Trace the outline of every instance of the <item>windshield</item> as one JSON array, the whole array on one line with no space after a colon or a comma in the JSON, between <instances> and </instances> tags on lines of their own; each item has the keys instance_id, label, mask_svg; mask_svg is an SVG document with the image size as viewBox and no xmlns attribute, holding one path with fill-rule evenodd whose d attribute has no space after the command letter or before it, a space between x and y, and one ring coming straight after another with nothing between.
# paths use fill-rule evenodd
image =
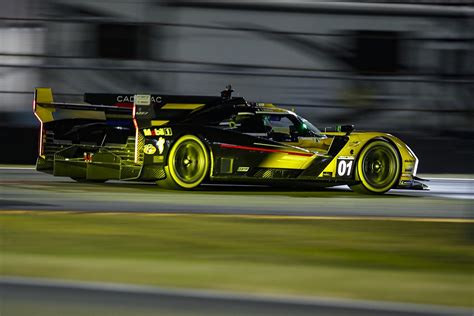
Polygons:
<instances>
[{"instance_id":1,"label":"windshield","mask_svg":"<svg viewBox=\"0 0 474 316\"><path fill-rule=\"evenodd\" d=\"M301 137L324 137L318 129L312 124L307 120L299 116L292 114L269 114L265 113L260 115L267 131L271 131L273 133L285 134L289 137L294 137L295 133Z\"/></svg>"},{"instance_id":2,"label":"windshield","mask_svg":"<svg viewBox=\"0 0 474 316\"><path fill-rule=\"evenodd\" d=\"M315 134L315 136L323 137L321 131L310 122L304 118L300 116L298 116L299 120L302 122L302 126L300 127L304 130L302 131L309 131Z\"/></svg>"}]
</instances>

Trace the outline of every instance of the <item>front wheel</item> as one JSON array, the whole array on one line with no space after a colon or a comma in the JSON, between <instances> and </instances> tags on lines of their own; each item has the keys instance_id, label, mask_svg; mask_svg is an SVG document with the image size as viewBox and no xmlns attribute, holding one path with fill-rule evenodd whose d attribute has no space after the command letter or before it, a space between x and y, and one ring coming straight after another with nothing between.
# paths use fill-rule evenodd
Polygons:
<instances>
[{"instance_id":1,"label":"front wheel","mask_svg":"<svg viewBox=\"0 0 474 316\"><path fill-rule=\"evenodd\" d=\"M170 189L191 189L197 187L207 176L209 168L209 155L206 147L202 141L197 137L193 135L185 135L178 139L171 149L168 156L167 165L165 168L166 175L166 179L158 181L157 184L162 187Z\"/></svg>"},{"instance_id":2,"label":"front wheel","mask_svg":"<svg viewBox=\"0 0 474 316\"><path fill-rule=\"evenodd\" d=\"M386 192L396 185L400 177L401 163L399 155L395 147L386 141L380 140L376 140L364 147L359 156L357 163L356 175L359 179L360 183L351 186L352 190L359 193L381 194Z\"/></svg>"}]
</instances>

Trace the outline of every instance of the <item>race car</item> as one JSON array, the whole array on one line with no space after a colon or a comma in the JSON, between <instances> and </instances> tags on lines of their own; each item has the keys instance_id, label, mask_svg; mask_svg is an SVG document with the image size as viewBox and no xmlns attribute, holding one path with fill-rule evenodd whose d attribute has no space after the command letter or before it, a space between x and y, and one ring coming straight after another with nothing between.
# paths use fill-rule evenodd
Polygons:
<instances>
[{"instance_id":1,"label":"race car","mask_svg":"<svg viewBox=\"0 0 474 316\"><path fill-rule=\"evenodd\" d=\"M339 126L333 131L322 131L307 120L293 112L268 103L251 103L240 97L232 97L232 90L229 85L219 96L190 96L147 94L85 94L83 103L64 103L54 102L51 88L35 88L33 110L41 125L39 144L39 154L36 166L37 170L59 176L66 176L78 181L103 182L111 180L155 181L159 186L170 189L194 189L204 182L251 183L274 185L303 183L325 187L348 185L354 192L380 194L394 188L403 189L427 189L417 176L418 158L406 144L396 137L387 133L355 131L352 125Z\"/></svg>"}]
</instances>

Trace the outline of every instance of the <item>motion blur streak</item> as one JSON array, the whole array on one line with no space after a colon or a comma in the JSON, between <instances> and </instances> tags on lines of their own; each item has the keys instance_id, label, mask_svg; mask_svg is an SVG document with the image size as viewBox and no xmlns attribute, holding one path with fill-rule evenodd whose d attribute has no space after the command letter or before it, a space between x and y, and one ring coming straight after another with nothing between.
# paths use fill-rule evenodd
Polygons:
<instances>
[{"instance_id":1,"label":"motion blur streak","mask_svg":"<svg viewBox=\"0 0 474 316\"><path fill-rule=\"evenodd\" d=\"M381 130L403 139L420 159L419 176L429 178L431 191L393 191L382 197L357 195L345 189L275 188L261 186L207 185L194 192L160 191L154 183L78 183L40 173L29 167L0 166L0 273L73 279L76 274L93 281L134 276L138 282L161 285L171 275L183 287L201 286L204 279L218 290L234 284L236 291L252 284L266 293L279 288L282 294L291 292L289 284L304 285L301 295L318 286L323 296L372 293L374 299L389 300L398 292L401 301L419 302L421 296L436 303L472 307L472 263L474 180L474 10L466 0L382 0L372 1L172 0L0 0L0 164L34 164L38 154L39 123L31 112L32 90L36 87L51 87L63 102L83 102L83 92L116 94L123 96L139 93L182 95L217 95L227 83L252 102L273 103L295 111L322 128L354 123L356 130ZM473 311L429 306L319 299L285 298L120 285L63 282L2 277L0 281L0 312L1 316L190 315L222 316L233 315L471 315ZM334 285L341 292L330 292Z\"/></svg>"},{"instance_id":2,"label":"motion blur streak","mask_svg":"<svg viewBox=\"0 0 474 316\"><path fill-rule=\"evenodd\" d=\"M277 103L291 108L323 127L341 123L354 123L359 130L383 130L405 139L421 159L420 172L473 172L474 147L472 134L474 65L473 66L474 10L466 6L466 1L384 1L330 2L316 1L153 1L112 0L100 2L71 0L19 1L1 0L0 35L3 41L0 50L0 114L5 119L0 122L0 141L10 146L16 154L0 156L0 162L19 163L33 163L35 158L37 123L29 111L32 87L51 86L57 94L73 102L81 101L83 91L133 94L139 92L191 95L214 95L228 82L252 101Z\"/></svg>"},{"instance_id":3,"label":"motion blur streak","mask_svg":"<svg viewBox=\"0 0 474 316\"><path fill-rule=\"evenodd\" d=\"M474 180L430 180L431 191L399 191L395 190L384 198L375 196L361 196L350 191L346 187L332 189L296 188L277 188L261 186L207 185L197 191L171 191L158 189L154 183L123 183L111 181L104 184L79 183L66 179L60 179L28 169L0 169L0 183L3 197L0 201L0 210L84 211L89 212L124 212L224 214L304 216L355 217L381 217L443 219L473 219L470 207L474 193Z\"/></svg>"},{"instance_id":4,"label":"motion blur streak","mask_svg":"<svg viewBox=\"0 0 474 316\"><path fill-rule=\"evenodd\" d=\"M308 315L387 316L466 316L471 315L471 310L424 305L348 300L308 298L300 297L249 295L221 292L190 290L180 290L118 284L76 282L54 281L42 279L14 278L5 277L0 279L0 292L5 301L2 310L8 316L12 311L16 315L33 313L37 316L44 316L67 315L74 316L111 314L121 316L135 315L218 316L237 315L280 316L287 315L298 316ZM87 306L80 303L87 302Z\"/></svg>"},{"instance_id":5,"label":"motion blur streak","mask_svg":"<svg viewBox=\"0 0 474 316\"><path fill-rule=\"evenodd\" d=\"M0 214L6 215L25 214L47 215L58 214L84 214L102 216L125 215L123 214L138 216L151 216L166 217L185 216L190 217L195 216L201 218L220 218L253 219L277 219L286 220L290 219L295 220L324 220L335 221L339 220L344 221L388 221L411 222L424 222L428 223L432 222L439 223L474 223L474 219L448 218L427 218L405 217L375 217L363 216L359 217L339 216L299 216L283 215L279 216L275 215L261 215L227 214L217 214L207 213L203 214L187 213L166 213L128 212L98 211L83 212L79 211L65 211L57 210L53 211L47 210L0 210Z\"/></svg>"}]
</instances>

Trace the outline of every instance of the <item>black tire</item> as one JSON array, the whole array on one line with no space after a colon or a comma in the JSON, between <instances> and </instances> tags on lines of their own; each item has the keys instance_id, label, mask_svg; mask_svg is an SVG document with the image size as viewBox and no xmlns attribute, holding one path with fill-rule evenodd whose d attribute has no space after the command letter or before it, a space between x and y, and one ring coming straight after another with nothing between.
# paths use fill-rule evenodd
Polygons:
<instances>
[{"instance_id":1,"label":"black tire","mask_svg":"<svg viewBox=\"0 0 474 316\"><path fill-rule=\"evenodd\" d=\"M193 135L185 135L178 139L169 152L165 169L166 179L157 181L158 186L168 189L192 189L200 185L207 176L209 171L210 164L209 153L204 143L197 137Z\"/></svg>"},{"instance_id":2,"label":"black tire","mask_svg":"<svg viewBox=\"0 0 474 316\"><path fill-rule=\"evenodd\" d=\"M362 150L357 160L356 177L360 182L360 183L349 187L355 192L367 194L381 194L386 192L395 186L396 186L400 178L401 170L401 160L398 151L393 145L386 141L382 140L378 140L368 143Z\"/></svg>"}]
</instances>

